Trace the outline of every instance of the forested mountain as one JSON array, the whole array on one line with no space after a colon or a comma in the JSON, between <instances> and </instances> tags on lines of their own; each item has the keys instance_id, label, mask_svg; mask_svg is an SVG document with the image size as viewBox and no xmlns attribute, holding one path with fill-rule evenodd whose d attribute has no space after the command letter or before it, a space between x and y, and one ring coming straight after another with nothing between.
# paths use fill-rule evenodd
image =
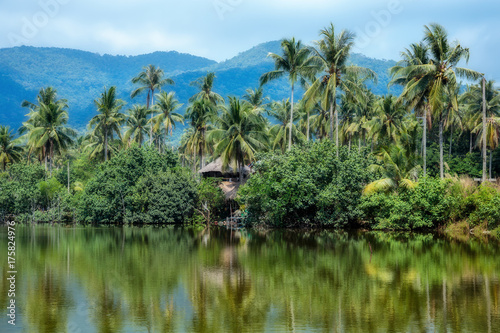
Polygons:
<instances>
[{"instance_id":1,"label":"forested mountain","mask_svg":"<svg viewBox=\"0 0 500 333\"><path fill-rule=\"evenodd\" d=\"M273 69L273 62L266 57L269 52L280 53L280 41L273 41L258 45L228 60L218 63L213 60L173 51L167 52L155 52L150 54L135 56L122 56L102 55L78 50L55 48L20 47L0 49L0 124L8 125L16 129L20 126L28 110L20 107L22 100L34 101L38 90L43 87L52 86L57 89L59 97L67 99L70 107L69 114L70 124L78 130L84 130L88 121L95 113L93 102L106 87L116 85L119 97L125 100L128 104L143 103L145 98L140 96L131 101L130 92L134 89L130 79L137 75L145 65L153 64L163 69L168 77L172 77L176 84L165 89L175 91L180 101L186 105L188 98L196 92L196 87L189 86L191 82L210 71L215 71L217 76L214 89L223 96L241 96L247 88L254 88L258 86L258 80L262 73ZM352 63L373 69L379 76L378 84L372 87L374 93L383 94L387 93L388 69L396 62L368 58L360 54L354 54L351 58ZM266 85L265 92L270 98L279 100L289 96L289 84L284 78Z\"/></svg>"}]
</instances>

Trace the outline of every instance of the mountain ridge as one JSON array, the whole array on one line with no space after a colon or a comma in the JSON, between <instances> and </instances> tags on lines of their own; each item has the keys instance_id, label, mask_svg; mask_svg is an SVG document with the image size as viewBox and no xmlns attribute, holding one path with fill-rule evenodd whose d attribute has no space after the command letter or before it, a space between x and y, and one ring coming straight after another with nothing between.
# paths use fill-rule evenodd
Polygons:
<instances>
[{"instance_id":1,"label":"mountain ridge","mask_svg":"<svg viewBox=\"0 0 500 333\"><path fill-rule=\"evenodd\" d=\"M175 81L175 85L166 87L166 90L175 91L178 99L186 106L188 98L196 92L196 88L189 83L213 70L217 76L213 89L223 96L242 96L247 88L257 88L259 76L273 68L273 61L267 57L268 52L280 53L280 41L269 41L255 46L229 59L219 62L210 59L176 51L160 51L139 55L118 55L100 54L81 50L64 48L22 46L0 49L0 124L9 125L16 130L21 124L29 110L20 107L22 100L35 101L38 90L43 87L52 86L57 89L59 98L66 98L69 103L69 124L79 130L84 130L89 119L96 113L93 102L102 92L104 87L117 86L118 96L127 102L128 106L143 102L143 95L131 100L130 93L134 88L131 79L139 73L143 67L152 64L160 67ZM375 94L387 94L388 68L394 65L395 61L372 59L360 54L353 54L350 60L355 64L373 69L379 75L379 83L371 86ZM280 100L289 96L289 85L286 78L266 84L264 93L273 99Z\"/></svg>"}]
</instances>

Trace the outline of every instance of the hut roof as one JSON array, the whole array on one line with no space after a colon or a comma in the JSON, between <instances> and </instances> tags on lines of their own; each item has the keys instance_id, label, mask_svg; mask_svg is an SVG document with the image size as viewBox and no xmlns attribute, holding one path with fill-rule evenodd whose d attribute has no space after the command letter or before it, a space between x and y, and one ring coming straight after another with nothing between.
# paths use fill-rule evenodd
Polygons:
<instances>
[{"instance_id":1,"label":"hut roof","mask_svg":"<svg viewBox=\"0 0 500 333\"><path fill-rule=\"evenodd\" d=\"M223 171L222 165L223 166L222 160L220 157L213 161L198 171L198 173L221 172L219 173L228 174L236 174L231 166L228 166L226 170ZM249 174L251 169L247 166L245 166L244 169L244 173Z\"/></svg>"},{"instance_id":2,"label":"hut roof","mask_svg":"<svg viewBox=\"0 0 500 333\"><path fill-rule=\"evenodd\" d=\"M240 184L239 182L232 182L225 181L221 182L220 187L224 193L226 198L226 200L234 200L236 197L237 192L239 188Z\"/></svg>"}]
</instances>

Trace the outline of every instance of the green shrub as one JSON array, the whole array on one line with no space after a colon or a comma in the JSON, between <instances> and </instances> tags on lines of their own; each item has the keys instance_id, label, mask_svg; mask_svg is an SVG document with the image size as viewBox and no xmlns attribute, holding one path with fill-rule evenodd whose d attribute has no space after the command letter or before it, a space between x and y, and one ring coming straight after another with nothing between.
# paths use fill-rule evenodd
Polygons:
<instances>
[{"instance_id":1,"label":"green shrub","mask_svg":"<svg viewBox=\"0 0 500 333\"><path fill-rule=\"evenodd\" d=\"M296 146L290 151L282 155L272 153L260 155L259 160L254 167L256 172L240 190L238 199L240 203L246 206L248 214L247 218L250 223L263 223L270 226L277 227L308 226L321 226L343 227L358 220L361 212L357 207L363 187L371 180L370 174L367 170L370 163L364 152L360 153L354 150L349 153L346 147L340 147L337 159L335 146L331 141L327 141L310 143L303 146Z\"/></svg>"}]
</instances>

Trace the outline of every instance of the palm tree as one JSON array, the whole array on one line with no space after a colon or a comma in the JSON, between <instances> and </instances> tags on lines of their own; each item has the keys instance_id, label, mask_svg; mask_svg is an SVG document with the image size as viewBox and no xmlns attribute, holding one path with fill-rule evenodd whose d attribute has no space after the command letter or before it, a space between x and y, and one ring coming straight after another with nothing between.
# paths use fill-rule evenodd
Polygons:
<instances>
[{"instance_id":1,"label":"palm tree","mask_svg":"<svg viewBox=\"0 0 500 333\"><path fill-rule=\"evenodd\" d=\"M20 161L23 149L18 145L18 140L14 140L14 136L9 126L0 125L0 162L2 166L2 171L5 171L7 165L16 162Z\"/></svg>"},{"instance_id":2,"label":"palm tree","mask_svg":"<svg viewBox=\"0 0 500 333\"><path fill-rule=\"evenodd\" d=\"M189 100L191 102L198 100L206 100L210 102L215 105L219 103L224 102L224 98L218 94L213 91L213 85L216 77L214 72L208 72L206 76L201 77L194 81L189 84L192 86L198 87L201 90L197 94L193 95Z\"/></svg>"},{"instance_id":3,"label":"palm tree","mask_svg":"<svg viewBox=\"0 0 500 333\"><path fill-rule=\"evenodd\" d=\"M185 116L185 118L190 120L190 125L194 130L191 136L188 140L188 145L191 149L191 154L199 156L200 164L200 168L203 168L205 164L205 155L210 149L206 136L207 131L211 129L210 124L211 121L215 116L217 112L214 104L207 99L197 99L187 109Z\"/></svg>"},{"instance_id":4,"label":"palm tree","mask_svg":"<svg viewBox=\"0 0 500 333\"><path fill-rule=\"evenodd\" d=\"M360 75L372 80L376 81L376 74L371 70L363 67L347 65L350 51L354 44L355 34L349 31L343 30L336 36L333 23L319 33L324 38L316 43L317 48L313 49L315 54L313 58L315 62L319 62L324 70L325 74L316 79L306 93L306 98L316 96L322 100L322 107L326 108L329 107L330 119L330 139L333 140L334 118L334 111L335 113L336 153L338 157L339 133L339 122L337 106L337 89L347 92L352 90L359 100L365 99L366 96L358 85L350 79Z\"/></svg>"},{"instance_id":5,"label":"palm tree","mask_svg":"<svg viewBox=\"0 0 500 333\"><path fill-rule=\"evenodd\" d=\"M126 117L126 125L125 132L123 138L123 142L135 142L141 146L144 140L144 136L147 135L149 128L151 125L148 121L147 117L152 111L145 106L141 105L134 105L131 110L129 108L129 113Z\"/></svg>"},{"instance_id":6,"label":"palm tree","mask_svg":"<svg viewBox=\"0 0 500 333\"><path fill-rule=\"evenodd\" d=\"M153 132L157 133L162 125L169 135L172 136L173 129L176 125L176 122L180 122L184 125L184 117L175 111L182 107L183 104L178 101L175 97L174 91L169 93L163 92L156 95L157 101L154 107L159 114L153 118Z\"/></svg>"},{"instance_id":7,"label":"palm tree","mask_svg":"<svg viewBox=\"0 0 500 333\"><path fill-rule=\"evenodd\" d=\"M38 111L33 114L33 126L28 134L28 139L36 148L45 147L45 156L50 158L50 176L52 176L52 172L54 157L55 153L60 153L66 150L73 141L72 137L76 136L76 132L66 126L68 119L68 114L65 109L65 105L52 103L47 105L43 103L39 105Z\"/></svg>"},{"instance_id":8,"label":"palm tree","mask_svg":"<svg viewBox=\"0 0 500 333\"><path fill-rule=\"evenodd\" d=\"M389 95L380 98L375 105L375 110L376 114L365 125L369 130L369 134L371 135L373 143L385 145L394 144L399 144L401 135L403 128L403 119L406 113L406 111L402 105L397 102L397 98L389 94Z\"/></svg>"},{"instance_id":9,"label":"palm tree","mask_svg":"<svg viewBox=\"0 0 500 333\"><path fill-rule=\"evenodd\" d=\"M392 145L388 147L382 147L376 157L381 164L378 164L370 166L371 171L380 173L382 178L371 183L366 186L363 191L363 194L370 194L380 192L388 192L402 187L407 188L414 188L418 179L418 174L420 170L420 165L418 165L415 155L410 154L402 147L398 145Z\"/></svg>"},{"instance_id":10,"label":"palm tree","mask_svg":"<svg viewBox=\"0 0 500 333\"><path fill-rule=\"evenodd\" d=\"M457 42L454 44L449 44L447 32L441 25L435 24L429 26L425 26L424 44L428 47L430 54L430 58L428 64L418 64L409 66L404 68L399 71L399 75L403 77L411 78L405 86L402 97L409 101L413 101L417 97L427 95L428 102L430 110L433 116L442 122L444 118L441 114L444 108L444 103L445 89L447 85L457 82L457 77L464 77L468 79L478 79L483 74L465 68L457 67L457 64L462 60L468 62L469 56L469 49L463 47ZM444 177L443 159L440 155L440 177ZM442 145L442 135L440 138L440 145Z\"/></svg>"},{"instance_id":11,"label":"palm tree","mask_svg":"<svg viewBox=\"0 0 500 333\"><path fill-rule=\"evenodd\" d=\"M145 91L147 91L146 108L149 109L154 103L154 99L155 91L161 91L161 88L166 85L173 85L174 81L169 78L164 78L164 71L160 69L160 68L150 64L149 66L143 67L143 71L138 74L137 76L132 79L132 83L141 85L140 87L135 89L131 94L131 98L133 98ZM153 128L151 126L150 139L151 145L153 137L152 132ZM151 117L153 117L153 113L151 113Z\"/></svg>"},{"instance_id":12,"label":"palm tree","mask_svg":"<svg viewBox=\"0 0 500 333\"><path fill-rule=\"evenodd\" d=\"M267 139L265 125L265 119L255 110L251 104L245 101L241 101L237 98L230 97L229 102L227 106L221 106L222 114L217 120L215 124L217 127L209 132L207 138L215 143L214 149L217 156L221 156L223 168L227 168L232 163L234 170L238 170L240 182L243 180L242 169L244 165L255 161L255 154L259 151L263 151L266 147Z\"/></svg>"},{"instance_id":13,"label":"palm tree","mask_svg":"<svg viewBox=\"0 0 500 333\"><path fill-rule=\"evenodd\" d=\"M273 53L269 53L268 56L274 60L275 66L275 70L263 74L260 79L260 84L263 85L272 80L280 78L287 74L291 85L291 110L290 114L288 150L291 150L292 140L292 131L294 116L293 108L294 100L294 85L300 78L303 82L306 79L312 79L318 68L318 64L314 58L310 57L310 50L302 45L300 40L296 42L295 38L282 40L281 47L283 52L282 56Z\"/></svg>"},{"instance_id":14,"label":"palm tree","mask_svg":"<svg viewBox=\"0 0 500 333\"><path fill-rule=\"evenodd\" d=\"M390 72L393 77L389 85L398 84L404 86L408 85L411 80L420 78L422 74L410 72L406 69L409 67L428 64L430 60L428 47L423 42L417 43L419 44L414 43L401 54L402 60L397 63L397 65L391 68ZM426 175L426 165L427 145L426 141L427 137L427 129L431 124L431 114L427 112L429 108L428 101L429 90L423 90L419 93L414 95L410 98L402 94L398 100L398 102L406 102L408 108L415 110L417 114L422 115L423 132L422 141L423 174Z\"/></svg>"},{"instance_id":15,"label":"palm tree","mask_svg":"<svg viewBox=\"0 0 500 333\"><path fill-rule=\"evenodd\" d=\"M296 142L304 141L305 137L301 131L300 132L294 123L300 116L300 113L295 113L291 127L290 122L292 106L290 100L287 99L280 102L273 102L268 112L268 115L276 119L278 123L270 128L269 130L271 138L271 143L272 149L276 149L278 146L284 152L287 142L291 142L289 137L287 141L287 136L290 136L290 132L287 133L287 128L292 128L292 141Z\"/></svg>"},{"instance_id":16,"label":"palm tree","mask_svg":"<svg viewBox=\"0 0 500 333\"><path fill-rule=\"evenodd\" d=\"M247 89L244 94L242 98L248 102L255 108L261 109L265 109L269 100L269 97L264 97L263 88L261 85L260 87L259 87L255 89Z\"/></svg>"},{"instance_id":17,"label":"palm tree","mask_svg":"<svg viewBox=\"0 0 500 333\"><path fill-rule=\"evenodd\" d=\"M121 140L120 126L124 119L124 115L120 111L124 105L124 102L120 99L116 99L116 87L112 85L107 91L106 87L100 98L94 100L94 104L96 105L98 114L91 119L89 123L89 129L93 127L92 131L95 137L101 137L104 150L104 161L108 161L108 141L113 139L113 135L116 134Z\"/></svg>"},{"instance_id":18,"label":"palm tree","mask_svg":"<svg viewBox=\"0 0 500 333\"><path fill-rule=\"evenodd\" d=\"M480 148L483 144L483 138L486 137L486 146L490 149L489 179L492 175L492 158L493 150L497 149L500 135L500 91L495 86L495 81L491 80L486 82L485 81L484 92L486 111L486 131L485 136L483 136L483 124L478 120L482 117L483 99L483 88L481 83L471 87L464 93L463 99L469 112L475 115L475 126L472 132L477 133L477 144Z\"/></svg>"}]
</instances>

